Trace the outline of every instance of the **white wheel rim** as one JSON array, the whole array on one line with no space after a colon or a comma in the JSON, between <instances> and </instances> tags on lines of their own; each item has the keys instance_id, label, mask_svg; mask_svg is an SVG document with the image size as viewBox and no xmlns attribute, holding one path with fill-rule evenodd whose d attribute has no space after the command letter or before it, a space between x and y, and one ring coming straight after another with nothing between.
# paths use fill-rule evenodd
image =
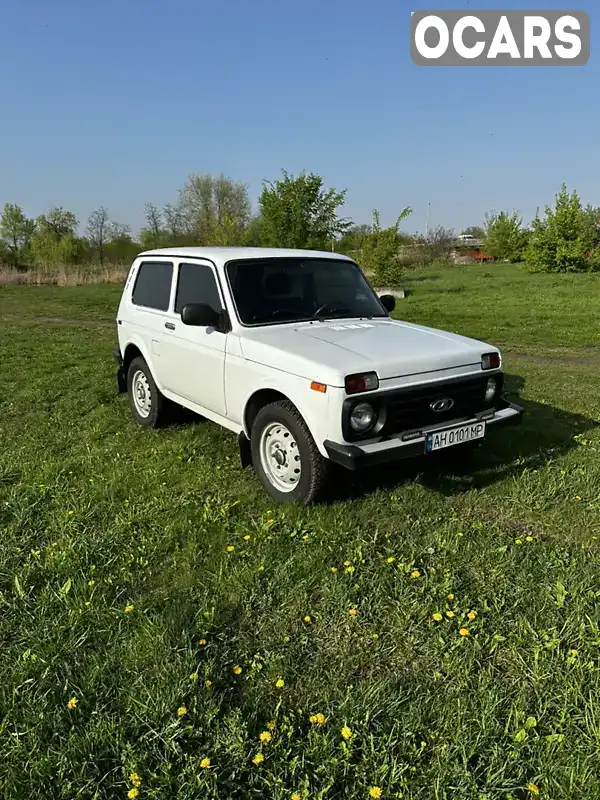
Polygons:
<instances>
[{"instance_id":1,"label":"white wheel rim","mask_svg":"<svg viewBox=\"0 0 600 800\"><path fill-rule=\"evenodd\" d=\"M143 371L137 370L133 376L132 385L132 394L133 400L136 410L141 417L147 418L150 413L152 405L152 398L149 381Z\"/></svg>"},{"instance_id":2,"label":"white wheel rim","mask_svg":"<svg viewBox=\"0 0 600 800\"><path fill-rule=\"evenodd\" d=\"M265 426L260 436L259 447L260 460L264 472L273 486L282 492L291 492L297 486L301 476L301 461L297 443L293 435L286 426L278 422L272 422Z\"/></svg>"}]
</instances>

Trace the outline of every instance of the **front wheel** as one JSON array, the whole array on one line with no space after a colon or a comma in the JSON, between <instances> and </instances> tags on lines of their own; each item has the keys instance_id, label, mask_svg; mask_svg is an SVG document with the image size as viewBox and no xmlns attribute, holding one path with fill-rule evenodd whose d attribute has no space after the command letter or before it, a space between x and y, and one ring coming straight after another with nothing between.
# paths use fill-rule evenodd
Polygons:
<instances>
[{"instance_id":1,"label":"front wheel","mask_svg":"<svg viewBox=\"0 0 600 800\"><path fill-rule=\"evenodd\" d=\"M276 500L283 503L298 502L309 505L322 495L326 487L329 470L329 461L321 455L304 420L292 403L281 400L265 406L257 415L251 430L251 440L252 462L261 483L269 495Z\"/></svg>"},{"instance_id":2,"label":"front wheel","mask_svg":"<svg viewBox=\"0 0 600 800\"><path fill-rule=\"evenodd\" d=\"M157 387L146 361L141 357L137 357L132 360L127 373L127 388L130 404L134 417L139 424L149 427L160 427L166 420L166 400Z\"/></svg>"}]
</instances>

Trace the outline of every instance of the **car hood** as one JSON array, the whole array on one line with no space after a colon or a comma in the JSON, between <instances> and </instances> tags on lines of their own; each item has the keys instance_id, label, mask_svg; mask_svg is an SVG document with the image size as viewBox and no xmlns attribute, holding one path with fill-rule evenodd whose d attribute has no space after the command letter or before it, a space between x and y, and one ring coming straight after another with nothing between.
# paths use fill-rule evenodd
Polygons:
<instances>
[{"instance_id":1,"label":"car hood","mask_svg":"<svg viewBox=\"0 0 600 800\"><path fill-rule=\"evenodd\" d=\"M376 371L382 380L459 367L480 365L482 353L497 352L496 348L479 341L427 327L390 319L372 320L337 320L269 326L244 330L242 347L245 358L331 385L343 387L345 375L363 371Z\"/></svg>"}]
</instances>

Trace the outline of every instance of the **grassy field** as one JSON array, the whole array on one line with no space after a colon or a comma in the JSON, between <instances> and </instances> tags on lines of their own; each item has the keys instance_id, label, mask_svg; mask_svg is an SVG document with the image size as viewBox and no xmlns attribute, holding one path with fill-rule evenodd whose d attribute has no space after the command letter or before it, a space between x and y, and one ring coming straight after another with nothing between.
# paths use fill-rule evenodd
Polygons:
<instances>
[{"instance_id":1,"label":"grassy field","mask_svg":"<svg viewBox=\"0 0 600 800\"><path fill-rule=\"evenodd\" d=\"M600 431L600 333L594 308L600 276L529 276L518 267L501 265L421 272L407 280L408 298L400 302L397 316L485 339L504 348L509 392L526 407L523 426L491 437L470 470L441 470L425 461L340 483L328 505L308 509L272 506L252 472L238 468L235 437L207 422L182 423L158 432L138 428L114 386L115 315L119 286L0 286L0 796L6 800L64 798L209 799L417 798L421 800L600 799Z\"/></svg>"}]
</instances>

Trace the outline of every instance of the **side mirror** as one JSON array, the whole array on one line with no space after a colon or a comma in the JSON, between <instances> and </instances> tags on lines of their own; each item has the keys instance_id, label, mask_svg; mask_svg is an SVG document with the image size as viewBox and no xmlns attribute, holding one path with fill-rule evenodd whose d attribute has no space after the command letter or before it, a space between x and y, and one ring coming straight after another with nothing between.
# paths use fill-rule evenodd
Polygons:
<instances>
[{"instance_id":1,"label":"side mirror","mask_svg":"<svg viewBox=\"0 0 600 800\"><path fill-rule=\"evenodd\" d=\"M219 320L219 314L209 305L197 303L188 303L182 308L181 315L182 322L186 325L201 327L217 327Z\"/></svg>"},{"instance_id":2,"label":"side mirror","mask_svg":"<svg viewBox=\"0 0 600 800\"><path fill-rule=\"evenodd\" d=\"M386 311L390 313L395 310L396 302L394 295L383 295L379 297L381 303Z\"/></svg>"}]
</instances>

